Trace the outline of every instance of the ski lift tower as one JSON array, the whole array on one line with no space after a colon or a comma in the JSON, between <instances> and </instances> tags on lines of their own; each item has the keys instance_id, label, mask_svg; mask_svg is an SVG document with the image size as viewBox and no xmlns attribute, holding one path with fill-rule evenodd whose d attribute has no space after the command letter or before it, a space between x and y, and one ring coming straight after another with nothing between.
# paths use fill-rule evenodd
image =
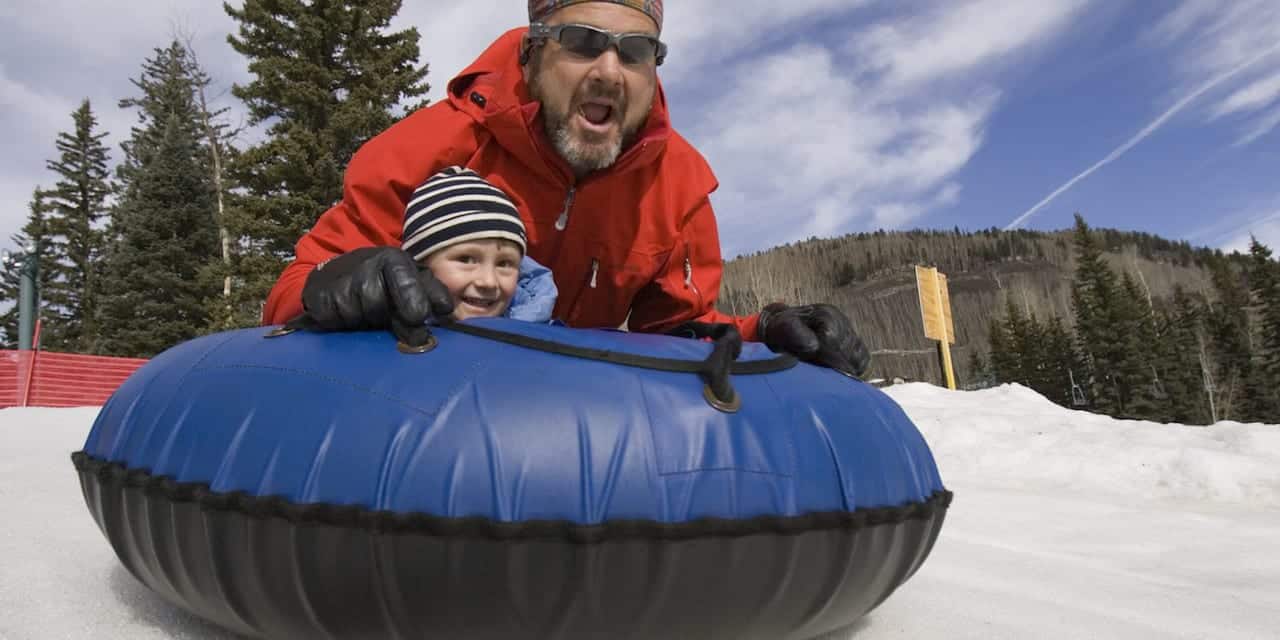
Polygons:
<instances>
[{"instance_id":1,"label":"ski lift tower","mask_svg":"<svg viewBox=\"0 0 1280 640\"><path fill-rule=\"evenodd\" d=\"M1068 368L1073 406L1081 407L1087 405L1087 400L1081 387L1074 379L1074 371Z\"/></svg>"},{"instance_id":2,"label":"ski lift tower","mask_svg":"<svg viewBox=\"0 0 1280 640\"><path fill-rule=\"evenodd\" d=\"M19 269L20 281L19 312L19 350L31 350L33 345L33 334L39 270L39 254L37 245L33 242L27 245L24 250L15 254L5 251L1 257L5 267L10 268L16 263Z\"/></svg>"}]
</instances>

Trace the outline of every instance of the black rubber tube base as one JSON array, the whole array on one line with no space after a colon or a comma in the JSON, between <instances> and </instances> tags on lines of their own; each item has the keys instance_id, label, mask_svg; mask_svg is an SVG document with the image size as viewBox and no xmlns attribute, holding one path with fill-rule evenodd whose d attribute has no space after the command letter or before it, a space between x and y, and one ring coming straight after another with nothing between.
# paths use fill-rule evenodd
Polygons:
<instances>
[{"instance_id":1,"label":"black rubber tube base","mask_svg":"<svg viewBox=\"0 0 1280 640\"><path fill-rule=\"evenodd\" d=\"M886 598L922 565L938 536L951 495L919 517L868 526L686 539L612 539L589 543L560 539L497 539L481 536L447 536L305 522L220 509L81 467L79 477L90 511L126 568L145 585L176 605L245 636L271 638L467 639L804 640L851 625Z\"/></svg>"}]
</instances>

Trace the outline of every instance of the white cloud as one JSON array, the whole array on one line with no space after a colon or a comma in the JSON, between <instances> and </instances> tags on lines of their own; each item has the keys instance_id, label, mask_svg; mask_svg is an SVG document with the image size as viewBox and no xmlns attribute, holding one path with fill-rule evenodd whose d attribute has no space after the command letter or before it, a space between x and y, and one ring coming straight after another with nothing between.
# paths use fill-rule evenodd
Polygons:
<instances>
[{"instance_id":1,"label":"white cloud","mask_svg":"<svg viewBox=\"0 0 1280 640\"><path fill-rule=\"evenodd\" d=\"M1226 3L1216 0L1184 0L1162 18L1144 38L1150 43L1163 46L1182 44L1187 47L1179 55L1182 72L1192 76L1212 76L1236 65L1260 51L1275 44L1280 26L1280 5L1272 0L1235 0Z\"/></svg>"},{"instance_id":2,"label":"white cloud","mask_svg":"<svg viewBox=\"0 0 1280 640\"><path fill-rule=\"evenodd\" d=\"M1017 228L1023 224L1037 211L1079 182L1105 166L1125 155L1128 151L1165 125L1172 118L1204 94L1257 63L1279 47L1278 45L1240 62L1235 67L1224 70L1181 98L1124 143L1114 149L1104 157L1066 182L1025 212L1006 225L1005 230Z\"/></svg>"},{"instance_id":3,"label":"white cloud","mask_svg":"<svg viewBox=\"0 0 1280 640\"><path fill-rule=\"evenodd\" d=\"M404 2L400 13L393 22L393 28L416 27L420 34L421 59L429 64L428 83L432 86L428 96L434 102L443 98L448 81L466 67L494 40L509 29L527 24L527 3L509 0L467 0L463 2Z\"/></svg>"},{"instance_id":4,"label":"white cloud","mask_svg":"<svg viewBox=\"0 0 1280 640\"><path fill-rule=\"evenodd\" d=\"M675 84L713 77L717 66L755 56L777 47L779 42L792 40L805 34L812 34L822 25L838 24L868 5L873 4L873 0L740 0L731 3L720 0L685 0L666 4L662 38L670 45L671 57L662 69L664 82Z\"/></svg>"},{"instance_id":5,"label":"white cloud","mask_svg":"<svg viewBox=\"0 0 1280 640\"><path fill-rule=\"evenodd\" d=\"M1280 97L1280 76L1274 72L1280 62L1280 3L1273 0L1235 0L1228 2L1209 0L1184 0L1164 17L1142 38L1149 46L1172 51L1174 69L1182 83L1174 92L1181 93L1265 53L1250 73L1241 74L1217 88L1205 106L1205 118L1211 121L1230 114L1239 120L1238 125L1245 132L1237 140L1237 145L1252 142L1276 125L1264 126L1269 117L1264 110Z\"/></svg>"},{"instance_id":6,"label":"white cloud","mask_svg":"<svg viewBox=\"0 0 1280 640\"><path fill-rule=\"evenodd\" d=\"M1227 5L1196 0L1185 0L1143 36L1151 45L1169 46L1189 40L1180 53L1180 72L1189 83L1177 88L1180 94L1174 103L1124 143L1050 193L1040 201L1006 225L1006 229L1018 228L1040 209L1093 173L1121 157L1202 96L1238 87L1209 110L1209 119L1240 112L1251 112L1272 102L1280 93L1280 76L1258 78L1257 69L1269 69L1266 62L1280 58L1280 4L1267 1L1243 0ZM1247 144L1266 134L1280 123L1280 117L1273 113L1260 119L1252 119L1245 134L1237 139L1236 146Z\"/></svg>"},{"instance_id":7,"label":"white cloud","mask_svg":"<svg viewBox=\"0 0 1280 640\"><path fill-rule=\"evenodd\" d=\"M994 109L998 92L990 82L998 65L1024 62L1029 49L1046 45L1086 4L1081 0L1053 3L1027 3L1016 0L975 0L933 4L893 23L892 39L885 35L854 47L839 42L863 42L868 32L837 34L836 42L825 46L815 34L876 7L872 0L744 0L728 6L715 0L693 0L667 5L663 36L673 53L660 72L669 94L694 91L713 95L697 113L677 111L672 115L684 134L708 157L723 186L714 197L727 254L806 236L846 232L854 225L903 226L931 209L955 202L959 186L943 183L966 164L981 144L983 125ZM442 94L444 83L504 29L525 19L523 3L487 1L442 10L406 4L399 25L420 24L424 57L432 64L433 97ZM980 78L988 81L941 96L921 84L941 78L960 86ZM892 70L888 79L859 79L869 66ZM897 7L881 1L878 8ZM779 53L778 43L791 43Z\"/></svg>"},{"instance_id":8,"label":"white cloud","mask_svg":"<svg viewBox=\"0 0 1280 640\"><path fill-rule=\"evenodd\" d=\"M1274 255L1280 255L1280 210L1268 215L1262 216L1246 225L1221 243L1220 248L1225 252L1237 251L1244 253L1248 253L1251 239L1256 237L1257 240L1271 249Z\"/></svg>"},{"instance_id":9,"label":"white cloud","mask_svg":"<svg viewBox=\"0 0 1280 640\"><path fill-rule=\"evenodd\" d=\"M1217 105L1213 110L1213 117L1219 117L1243 111L1253 111L1267 106L1280 98L1280 73L1259 79L1244 87L1237 90Z\"/></svg>"},{"instance_id":10,"label":"white cloud","mask_svg":"<svg viewBox=\"0 0 1280 640\"><path fill-rule=\"evenodd\" d=\"M69 114L76 105L58 96L52 95L9 76L5 65L0 65L0 146L8 151L0 160L0 247L8 247L10 235L18 231L25 222L28 214L27 204L38 181L45 181L44 187L51 186L51 181L44 171L44 156L38 153L47 149L50 154L54 151L54 137L59 129L69 129L72 122ZM32 139L31 131L50 132L42 139Z\"/></svg>"},{"instance_id":11,"label":"white cloud","mask_svg":"<svg viewBox=\"0 0 1280 640\"><path fill-rule=\"evenodd\" d=\"M746 52L717 83L726 88L707 103L687 134L707 156L723 185L714 200L722 228L722 240L729 255L777 243L871 227L900 227L960 197L954 177L981 147L985 126L998 104L1000 70L1026 62L1069 25L1084 3L1025 3L1012 0L977 0L962 4L944 3L853 32L830 46L812 38L782 50L754 56Z\"/></svg>"},{"instance_id":12,"label":"white cloud","mask_svg":"<svg viewBox=\"0 0 1280 640\"><path fill-rule=\"evenodd\" d=\"M932 1L907 8L888 0L745 0L729 4L713 0L668 3L663 35L673 53L660 72L669 94L681 98L672 119L711 161L723 188L714 196L727 251L755 249L807 235L840 233L867 226L901 226L959 197L955 177L981 146L985 126L997 104L1001 69L1025 64L1080 14L1085 0L1043 3L1002 0ZM134 91L128 81L154 46L163 46L176 26L195 33L197 52L223 88L249 78L245 62L224 40L236 28L219 3L192 0L104 1L48 0L17 10L0 8L0 31L15 34L30 46L0 46L0 63L11 72L0 76L0 88L22 87L25 114L3 122L6 130L21 130L20 159L0 163L0 233L5 237L21 225L32 185L49 181L44 168L55 134L70 125L69 112L84 95L95 101L115 154L134 117L114 104ZM423 61L429 63L430 100L441 99L448 81L505 30L526 23L526 4L517 0L469 0L465 3L405 2L393 28L418 27ZM882 27L852 28L850 19L889 21ZM235 117L243 117L243 107L226 95Z\"/></svg>"},{"instance_id":13,"label":"white cloud","mask_svg":"<svg viewBox=\"0 0 1280 640\"><path fill-rule=\"evenodd\" d=\"M14 248L10 240L10 236L19 232L26 221L29 214L29 205L36 185L21 179L15 180L0 176L0 203L3 203L4 209L0 211L0 224L3 224L3 236L0 236L0 249L8 248L12 250ZM49 187L53 185L47 183L41 186Z\"/></svg>"},{"instance_id":14,"label":"white cloud","mask_svg":"<svg viewBox=\"0 0 1280 640\"><path fill-rule=\"evenodd\" d=\"M1266 135L1280 126L1280 106L1276 106L1267 113L1255 119L1252 125L1236 142L1236 146L1242 146L1247 145L1260 138Z\"/></svg>"},{"instance_id":15,"label":"white cloud","mask_svg":"<svg viewBox=\"0 0 1280 640\"><path fill-rule=\"evenodd\" d=\"M50 187L55 178L44 166L56 154L55 139L59 132L72 130L71 112L86 98L90 100L100 130L110 134L104 141L114 162L122 156L119 147L135 121L134 113L117 108L118 100L137 94L129 79L138 75L143 60L179 32L189 33L205 67L217 81L210 95L223 95L219 103L233 108L232 117L239 121L245 110L226 94L231 83L247 77L246 65L224 40L234 26L219 2L173 0L80 2L76 0L44 0L17 8L10 1L0 13L0 32L7 34L0 46L0 124L5 150L13 150L0 158L0 247L9 247L9 237L25 223L31 191L38 185Z\"/></svg>"},{"instance_id":16,"label":"white cloud","mask_svg":"<svg viewBox=\"0 0 1280 640\"><path fill-rule=\"evenodd\" d=\"M1057 32L1087 5L1086 0L1068 0L1057 2L1027 2L1023 0L978 0L965 3L946 4L945 10L922 16L913 16L874 26L850 39L849 48L858 64L869 70L887 73L886 82L892 86L915 85L959 74L988 63L1014 62L1005 58L1009 52L1047 43L1048 37Z\"/></svg>"},{"instance_id":17,"label":"white cloud","mask_svg":"<svg viewBox=\"0 0 1280 640\"><path fill-rule=\"evenodd\" d=\"M1206 221L1204 225L1186 235L1187 239L1197 244L1221 249L1225 251L1247 251L1251 234L1270 247L1280 256L1280 191L1266 197L1250 199Z\"/></svg>"},{"instance_id":18,"label":"white cloud","mask_svg":"<svg viewBox=\"0 0 1280 640\"><path fill-rule=\"evenodd\" d=\"M71 103L58 96L51 95L10 77L4 64L0 63L0 122L6 138L17 133L22 128L33 126L48 129L62 125L72 107Z\"/></svg>"}]
</instances>

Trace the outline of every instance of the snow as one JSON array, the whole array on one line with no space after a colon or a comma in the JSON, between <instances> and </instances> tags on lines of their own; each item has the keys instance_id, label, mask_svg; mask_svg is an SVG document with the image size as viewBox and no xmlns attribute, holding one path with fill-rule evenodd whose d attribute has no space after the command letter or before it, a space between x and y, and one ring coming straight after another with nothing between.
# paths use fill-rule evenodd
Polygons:
<instances>
[{"instance_id":1,"label":"snow","mask_svg":"<svg viewBox=\"0 0 1280 640\"><path fill-rule=\"evenodd\" d=\"M1227 423L1201 427L1121 421L1059 407L1016 384L975 392L948 391L921 383L887 388L926 435L954 501L936 547L918 574L851 630L823 640L915 638L1280 638L1280 426ZM97 408L53 409L11 408L0 413L0 640L91 637L112 640L160 638L220 639L236 637L174 608L141 585L120 565L86 509L68 454L81 447Z\"/></svg>"},{"instance_id":2,"label":"snow","mask_svg":"<svg viewBox=\"0 0 1280 640\"><path fill-rule=\"evenodd\" d=\"M887 391L910 415L930 443L943 478L956 495L937 546L920 571L870 616L855 638L1280 638L1280 426L1222 422L1207 428L1120 420L1062 408L1024 387L1012 385L976 392L954 392L921 383L888 387Z\"/></svg>"}]
</instances>

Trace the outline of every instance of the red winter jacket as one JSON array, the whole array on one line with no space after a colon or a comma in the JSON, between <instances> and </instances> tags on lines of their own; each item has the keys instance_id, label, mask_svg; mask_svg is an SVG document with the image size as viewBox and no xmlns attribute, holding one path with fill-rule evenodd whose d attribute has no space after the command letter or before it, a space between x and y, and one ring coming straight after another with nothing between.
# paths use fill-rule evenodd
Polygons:
<instances>
[{"instance_id":1,"label":"red winter jacket","mask_svg":"<svg viewBox=\"0 0 1280 640\"><path fill-rule=\"evenodd\" d=\"M552 269L559 293L554 315L574 327L618 327L626 320L631 331L661 333L689 320L735 323L746 340L756 340L756 316L733 317L714 310L723 272L716 222L708 196L719 185L704 158L672 128L661 86L656 92L653 108L636 142L611 167L578 181L547 140L538 117L540 104L529 97L517 59L524 27L505 33L448 85L447 99L413 113L361 147L346 169L343 200L326 212L296 246L296 258L283 272L266 301L263 324L281 324L302 312L301 293L306 278L316 265L335 255L370 245L399 246L404 208L413 190L430 176L450 165L468 166L506 192L514 201L527 228L529 256Z\"/></svg>"}]
</instances>

